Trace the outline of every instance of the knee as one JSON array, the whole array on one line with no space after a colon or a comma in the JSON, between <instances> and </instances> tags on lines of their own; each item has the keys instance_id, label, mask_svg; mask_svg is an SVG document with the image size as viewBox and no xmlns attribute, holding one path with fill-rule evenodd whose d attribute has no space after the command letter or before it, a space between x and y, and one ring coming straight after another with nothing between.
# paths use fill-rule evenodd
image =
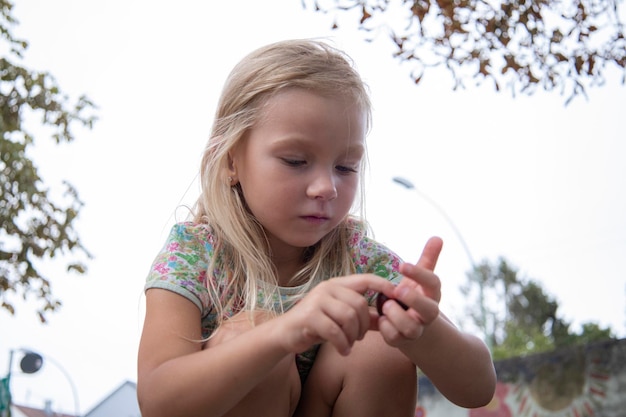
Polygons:
<instances>
[{"instance_id":1,"label":"knee","mask_svg":"<svg viewBox=\"0 0 626 417\"><path fill-rule=\"evenodd\" d=\"M350 372L356 372L357 376L363 376L374 377L380 380L383 384L393 381L394 385L401 382L407 386L413 386L417 387L417 367L400 350L387 344L379 333L375 332L368 332L365 338L354 346L351 360Z\"/></svg>"},{"instance_id":2,"label":"knee","mask_svg":"<svg viewBox=\"0 0 626 417\"><path fill-rule=\"evenodd\" d=\"M256 311L251 314L248 312L242 312L224 321L205 343L205 349L209 349L218 345L223 344L251 330L254 326L264 322L272 318L271 314L263 311ZM280 361L268 375L263 385L275 385L281 387L286 387L292 397L300 395L300 379L297 368L295 359L295 355L289 355Z\"/></svg>"},{"instance_id":3,"label":"knee","mask_svg":"<svg viewBox=\"0 0 626 417\"><path fill-rule=\"evenodd\" d=\"M254 410L272 410L273 415L292 415L298 403L301 393L301 384L294 355L288 355L279 362L241 401L228 415L240 415L247 414ZM255 326L271 318L270 314L263 312L255 312L251 315L246 312L234 316L223 322L206 342L204 348L209 349L225 343L249 331Z\"/></svg>"},{"instance_id":4,"label":"knee","mask_svg":"<svg viewBox=\"0 0 626 417\"><path fill-rule=\"evenodd\" d=\"M367 336L358 344L354 346L352 354L356 356L350 360L351 364L346 374L345 384L354 386L357 392L361 391L368 392L375 403L394 404L393 412L388 409L377 410L388 415L413 415L417 401L418 381L416 365L398 349L387 344L378 332L368 332L369 336Z\"/></svg>"},{"instance_id":5,"label":"knee","mask_svg":"<svg viewBox=\"0 0 626 417\"><path fill-rule=\"evenodd\" d=\"M310 416L324 415L349 416L353 415L370 416L378 415L399 416L413 415L417 398L417 367L399 350L386 344L379 332L368 332L365 338L355 344L348 356L341 356L332 346L325 344L321 347L310 375L304 387L304 411L300 415ZM389 404L394 404L390 409Z\"/></svg>"}]
</instances>

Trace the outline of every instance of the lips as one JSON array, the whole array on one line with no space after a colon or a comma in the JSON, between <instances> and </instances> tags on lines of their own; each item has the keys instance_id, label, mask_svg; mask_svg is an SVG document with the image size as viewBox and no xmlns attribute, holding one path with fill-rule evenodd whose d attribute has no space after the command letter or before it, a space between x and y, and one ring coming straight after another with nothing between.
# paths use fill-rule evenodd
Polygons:
<instances>
[{"instance_id":1,"label":"lips","mask_svg":"<svg viewBox=\"0 0 626 417\"><path fill-rule=\"evenodd\" d=\"M301 218L309 222L319 224L326 222L331 218L327 216L322 214L313 214L311 215L307 215L301 216Z\"/></svg>"}]
</instances>

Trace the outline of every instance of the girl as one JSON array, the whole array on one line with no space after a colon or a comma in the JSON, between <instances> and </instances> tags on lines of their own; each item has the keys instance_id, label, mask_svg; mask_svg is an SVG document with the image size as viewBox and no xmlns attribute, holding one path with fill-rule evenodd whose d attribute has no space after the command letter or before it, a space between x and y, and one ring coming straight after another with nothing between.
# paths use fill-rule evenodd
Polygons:
<instances>
[{"instance_id":1,"label":"girl","mask_svg":"<svg viewBox=\"0 0 626 417\"><path fill-rule=\"evenodd\" d=\"M458 331L439 311L440 281L433 272L443 242L436 237L428 241L417 265L405 264L391 251L366 236L364 222L349 214L356 202L365 157L365 136L370 124L370 104L366 87L345 55L322 42L295 39L270 45L248 55L232 70L222 93L210 139L204 153L201 168L201 190L192 221L176 224L149 272L146 287L146 315L138 357L138 397L143 417L207 416L413 416L417 389L416 365L423 371L446 397L463 407L485 405L492 397L496 378L489 352L479 339ZM376 292L393 298L382 305L382 316L372 306Z\"/></svg>"}]
</instances>

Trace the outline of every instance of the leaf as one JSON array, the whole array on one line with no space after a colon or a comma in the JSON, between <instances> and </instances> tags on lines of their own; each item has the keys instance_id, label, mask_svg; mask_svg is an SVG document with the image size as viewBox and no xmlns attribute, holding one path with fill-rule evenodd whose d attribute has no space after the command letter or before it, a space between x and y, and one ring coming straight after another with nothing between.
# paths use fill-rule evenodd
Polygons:
<instances>
[{"instance_id":1,"label":"leaf","mask_svg":"<svg viewBox=\"0 0 626 417\"><path fill-rule=\"evenodd\" d=\"M366 6L363 6L362 11L362 15L360 20L360 24L362 24L367 20L371 18L372 16L367 10L365 7Z\"/></svg>"},{"instance_id":2,"label":"leaf","mask_svg":"<svg viewBox=\"0 0 626 417\"><path fill-rule=\"evenodd\" d=\"M0 59L0 122L0 246L0 307L12 314L16 312L9 297L14 295L26 299L33 295L40 306L36 313L44 323L45 315L57 309L62 304L53 295L50 281L37 267L39 259L48 258L59 261L61 257L69 259L68 271L86 273L86 265L71 257L83 258L92 256L83 246L75 229L80 209L83 205L76 190L68 183L63 184L67 192L60 201L53 199L54 189L48 186L39 175L36 164L29 157L29 148L40 140L52 139L58 142L70 142L75 139L72 129L76 124L91 128L96 118L93 112L96 106L84 95L75 101L65 95L51 74L27 68L21 65L21 58L28 45L26 41L15 39L10 32L15 21L11 15L12 3L0 0L0 41L5 43L5 54ZM37 138L24 128L24 119L36 120L34 116L40 117L40 129Z\"/></svg>"},{"instance_id":3,"label":"leaf","mask_svg":"<svg viewBox=\"0 0 626 417\"><path fill-rule=\"evenodd\" d=\"M468 51L477 50L488 64L478 67L478 74L493 77L497 92L504 83L512 85L511 92L522 91L530 95L539 88L571 96L566 102L580 95L585 96L585 87L603 85L603 73L597 69L613 66L626 71L626 45L624 41L624 14L618 14L614 0L599 0L593 4L585 2L562 2L558 0L478 2L467 0L418 0L397 2L400 11L388 1L366 0L354 1L330 0L320 7L320 12L348 13L357 7L360 13L354 13L356 26L368 33L387 32L393 43L390 52L393 56L418 68L424 67L429 71L447 69L454 82L454 88L464 85L464 80L476 75L475 61L467 58ZM424 56L429 56L428 64L424 65ZM577 56L584 56L581 63ZM626 76L620 81L626 84ZM419 84L418 78L411 78Z\"/></svg>"}]
</instances>

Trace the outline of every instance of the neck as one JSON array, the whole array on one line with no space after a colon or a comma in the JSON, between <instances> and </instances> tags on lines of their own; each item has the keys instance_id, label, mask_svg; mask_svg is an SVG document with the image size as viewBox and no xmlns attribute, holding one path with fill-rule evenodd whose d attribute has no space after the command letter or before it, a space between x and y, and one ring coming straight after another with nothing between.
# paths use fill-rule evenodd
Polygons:
<instances>
[{"instance_id":1,"label":"neck","mask_svg":"<svg viewBox=\"0 0 626 417\"><path fill-rule=\"evenodd\" d=\"M287 259L283 258L278 260L275 256L273 260L277 273L278 277L278 284L281 286L293 286L290 282L296 273L301 269L303 265L302 254L297 257Z\"/></svg>"},{"instance_id":2,"label":"neck","mask_svg":"<svg viewBox=\"0 0 626 417\"><path fill-rule=\"evenodd\" d=\"M293 286L293 283L290 282L296 273L304 266L305 260L305 248L292 248L287 251L274 251L271 258L277 273L278 283L281 286Z\"/></svg>"}]
</instances>

